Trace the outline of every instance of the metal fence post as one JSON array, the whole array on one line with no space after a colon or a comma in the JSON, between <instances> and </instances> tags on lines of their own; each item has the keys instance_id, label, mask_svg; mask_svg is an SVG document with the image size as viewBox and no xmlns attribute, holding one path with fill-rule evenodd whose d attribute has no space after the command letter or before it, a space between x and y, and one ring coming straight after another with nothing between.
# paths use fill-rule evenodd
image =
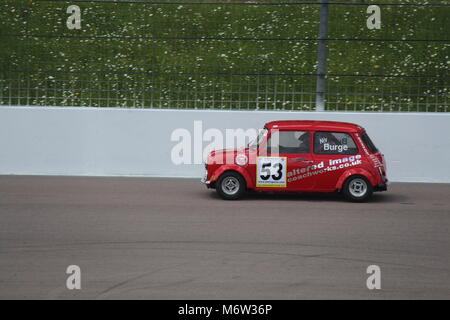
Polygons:
<instances>
[{"instance_id":1,"label":"metal fence post","mask_svg":"<svg viewBox=\"0 0 450 320\"><path fill-rule=\"evenodd\" d=\"M316 111L325 111L325 101L326 79L326 71L327 49L327 42L328 16L328 0L320 0L321 4L320 9L320 16L319 37L318 44L317 67L316 97Z\"/></svg>"}]
</instances>

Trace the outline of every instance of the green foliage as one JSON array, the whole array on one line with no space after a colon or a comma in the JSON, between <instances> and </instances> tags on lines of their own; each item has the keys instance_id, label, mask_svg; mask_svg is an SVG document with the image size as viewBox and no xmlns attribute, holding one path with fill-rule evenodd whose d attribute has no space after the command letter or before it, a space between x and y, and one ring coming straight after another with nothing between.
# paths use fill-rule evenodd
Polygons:
<instances>
[{"instance_id":1,"label":"green foliage","mask_svg":"<svg viewBox=\"0 0 450 320\"><path fill-rule=\"evenodd\" d=\"M214 5L158 4L95 2L77 2L82 11L82 30L68 30L66 8L73 2L27 1L3 0L0 6L1 31L0 72L0 104L26 105L55 105L117 107L264 109L309 110L314 109L319 5ZM387 41L420 39L448 40L448 27L449 7L416 7L382 6L382 30L370 30L366 28L367 6L330 5L329 39L364 39L373 41L329 41L328 72L328 108L335 110L364 110L447 111L448 96L449 42ZM423 3L424 1L403 0L402 3Z\"/></svg>"}]
</instances>

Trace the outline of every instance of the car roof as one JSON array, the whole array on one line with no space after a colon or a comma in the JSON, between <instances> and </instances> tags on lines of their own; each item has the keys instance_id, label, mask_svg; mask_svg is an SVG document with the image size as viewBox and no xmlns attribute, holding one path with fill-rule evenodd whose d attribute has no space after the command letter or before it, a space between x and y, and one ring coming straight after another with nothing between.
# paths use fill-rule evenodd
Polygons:
<instances>
[{"instance_id":1,"label":"car roof","mask_svg":"<svg viewBox=\"0 0 450 320\"><path fill-rule=\"evenodd\" d=\"M265 126L268 129L276 128L280 130L292 129L305 130L316 130L344 132L359 132L364 130L361 126L351 123L346 122L328 121L304 120L284 120L280 121L274 121L266 123Z\"/></svg>"}]
</instances>

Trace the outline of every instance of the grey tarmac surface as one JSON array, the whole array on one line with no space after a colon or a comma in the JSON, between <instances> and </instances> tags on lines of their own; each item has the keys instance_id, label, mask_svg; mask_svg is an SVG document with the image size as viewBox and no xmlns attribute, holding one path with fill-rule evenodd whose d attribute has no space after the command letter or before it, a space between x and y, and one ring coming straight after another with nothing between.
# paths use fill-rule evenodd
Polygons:
<instances>
[{"instance_id":1,"label":"grey tarmac surface","mask_svg":"<svg viewBox=\"0 0 450 320\"><path fill-rule=\"evenodd\" d=\"M242 201L224 201L193 179L0 176L0 299L7 299L257 299L411 299L450 299L450 184L393 183L388 192L376 193L371 202L362 204L348 203L337 195L303 194L252 194ZM368 290L366 286L366 267L374 264L381 268L381 290ZM81 269L81 290L66 289L66 267L77 264Z\"/></svg>"}]
</instances>

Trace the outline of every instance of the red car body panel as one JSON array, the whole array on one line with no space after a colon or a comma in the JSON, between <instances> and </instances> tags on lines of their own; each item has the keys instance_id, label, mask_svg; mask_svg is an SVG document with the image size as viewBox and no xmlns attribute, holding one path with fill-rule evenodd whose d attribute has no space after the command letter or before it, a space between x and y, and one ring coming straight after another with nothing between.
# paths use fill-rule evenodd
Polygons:
<instances>
[{"instance_id":1,"label":"red car body panel","mask_svg":"<svg viewBox=\"0 0 450 320\"><path fill-rule=\"evenodd\" d=\"M244 168L238 165L232 165L224 164L216 169L212 174L210 177L210 182L215 182L224 172L229 171L235 171L240 173L244 178L246 182L246 187L249 188L254 188L254 184L252 179L247 170Z\"/></svg>"},{"instance_id":2,"label":"red car body panel","mask_svg":"<svg viewBox=\"0 0 450 320\"><path fill-rule=\"evenodd\" d=\"M363 140L362 136L366 132L361 126L351 123L327 121L291 121L275 121L266 123L267 134L259 144L257 148L225 149L211 152L207 160L207 171L204 179L208 187L212 188L223 173L230 170L240 173L245 180L247 189L251 189L259 191L296 191L333 192L342 188L347 178L356 175L362 175L369 181L376 191L384 191L387 183L385 160L383 155L373 146L372 150ZM275 158L270 154L266 154L268 141L274 131L296 131L309 132L309 153L277 153ZM321 154L314 151L315 133L326 134L343 134L350 135L355 145L355 154ZM284 164L285 184L276 184L272 185L258 184L258 174L268 169L258 167L258 157L269 162L272 158ZM238 163L238 157L240 157L240 163Z\"/></svg>"}]
</instances>

